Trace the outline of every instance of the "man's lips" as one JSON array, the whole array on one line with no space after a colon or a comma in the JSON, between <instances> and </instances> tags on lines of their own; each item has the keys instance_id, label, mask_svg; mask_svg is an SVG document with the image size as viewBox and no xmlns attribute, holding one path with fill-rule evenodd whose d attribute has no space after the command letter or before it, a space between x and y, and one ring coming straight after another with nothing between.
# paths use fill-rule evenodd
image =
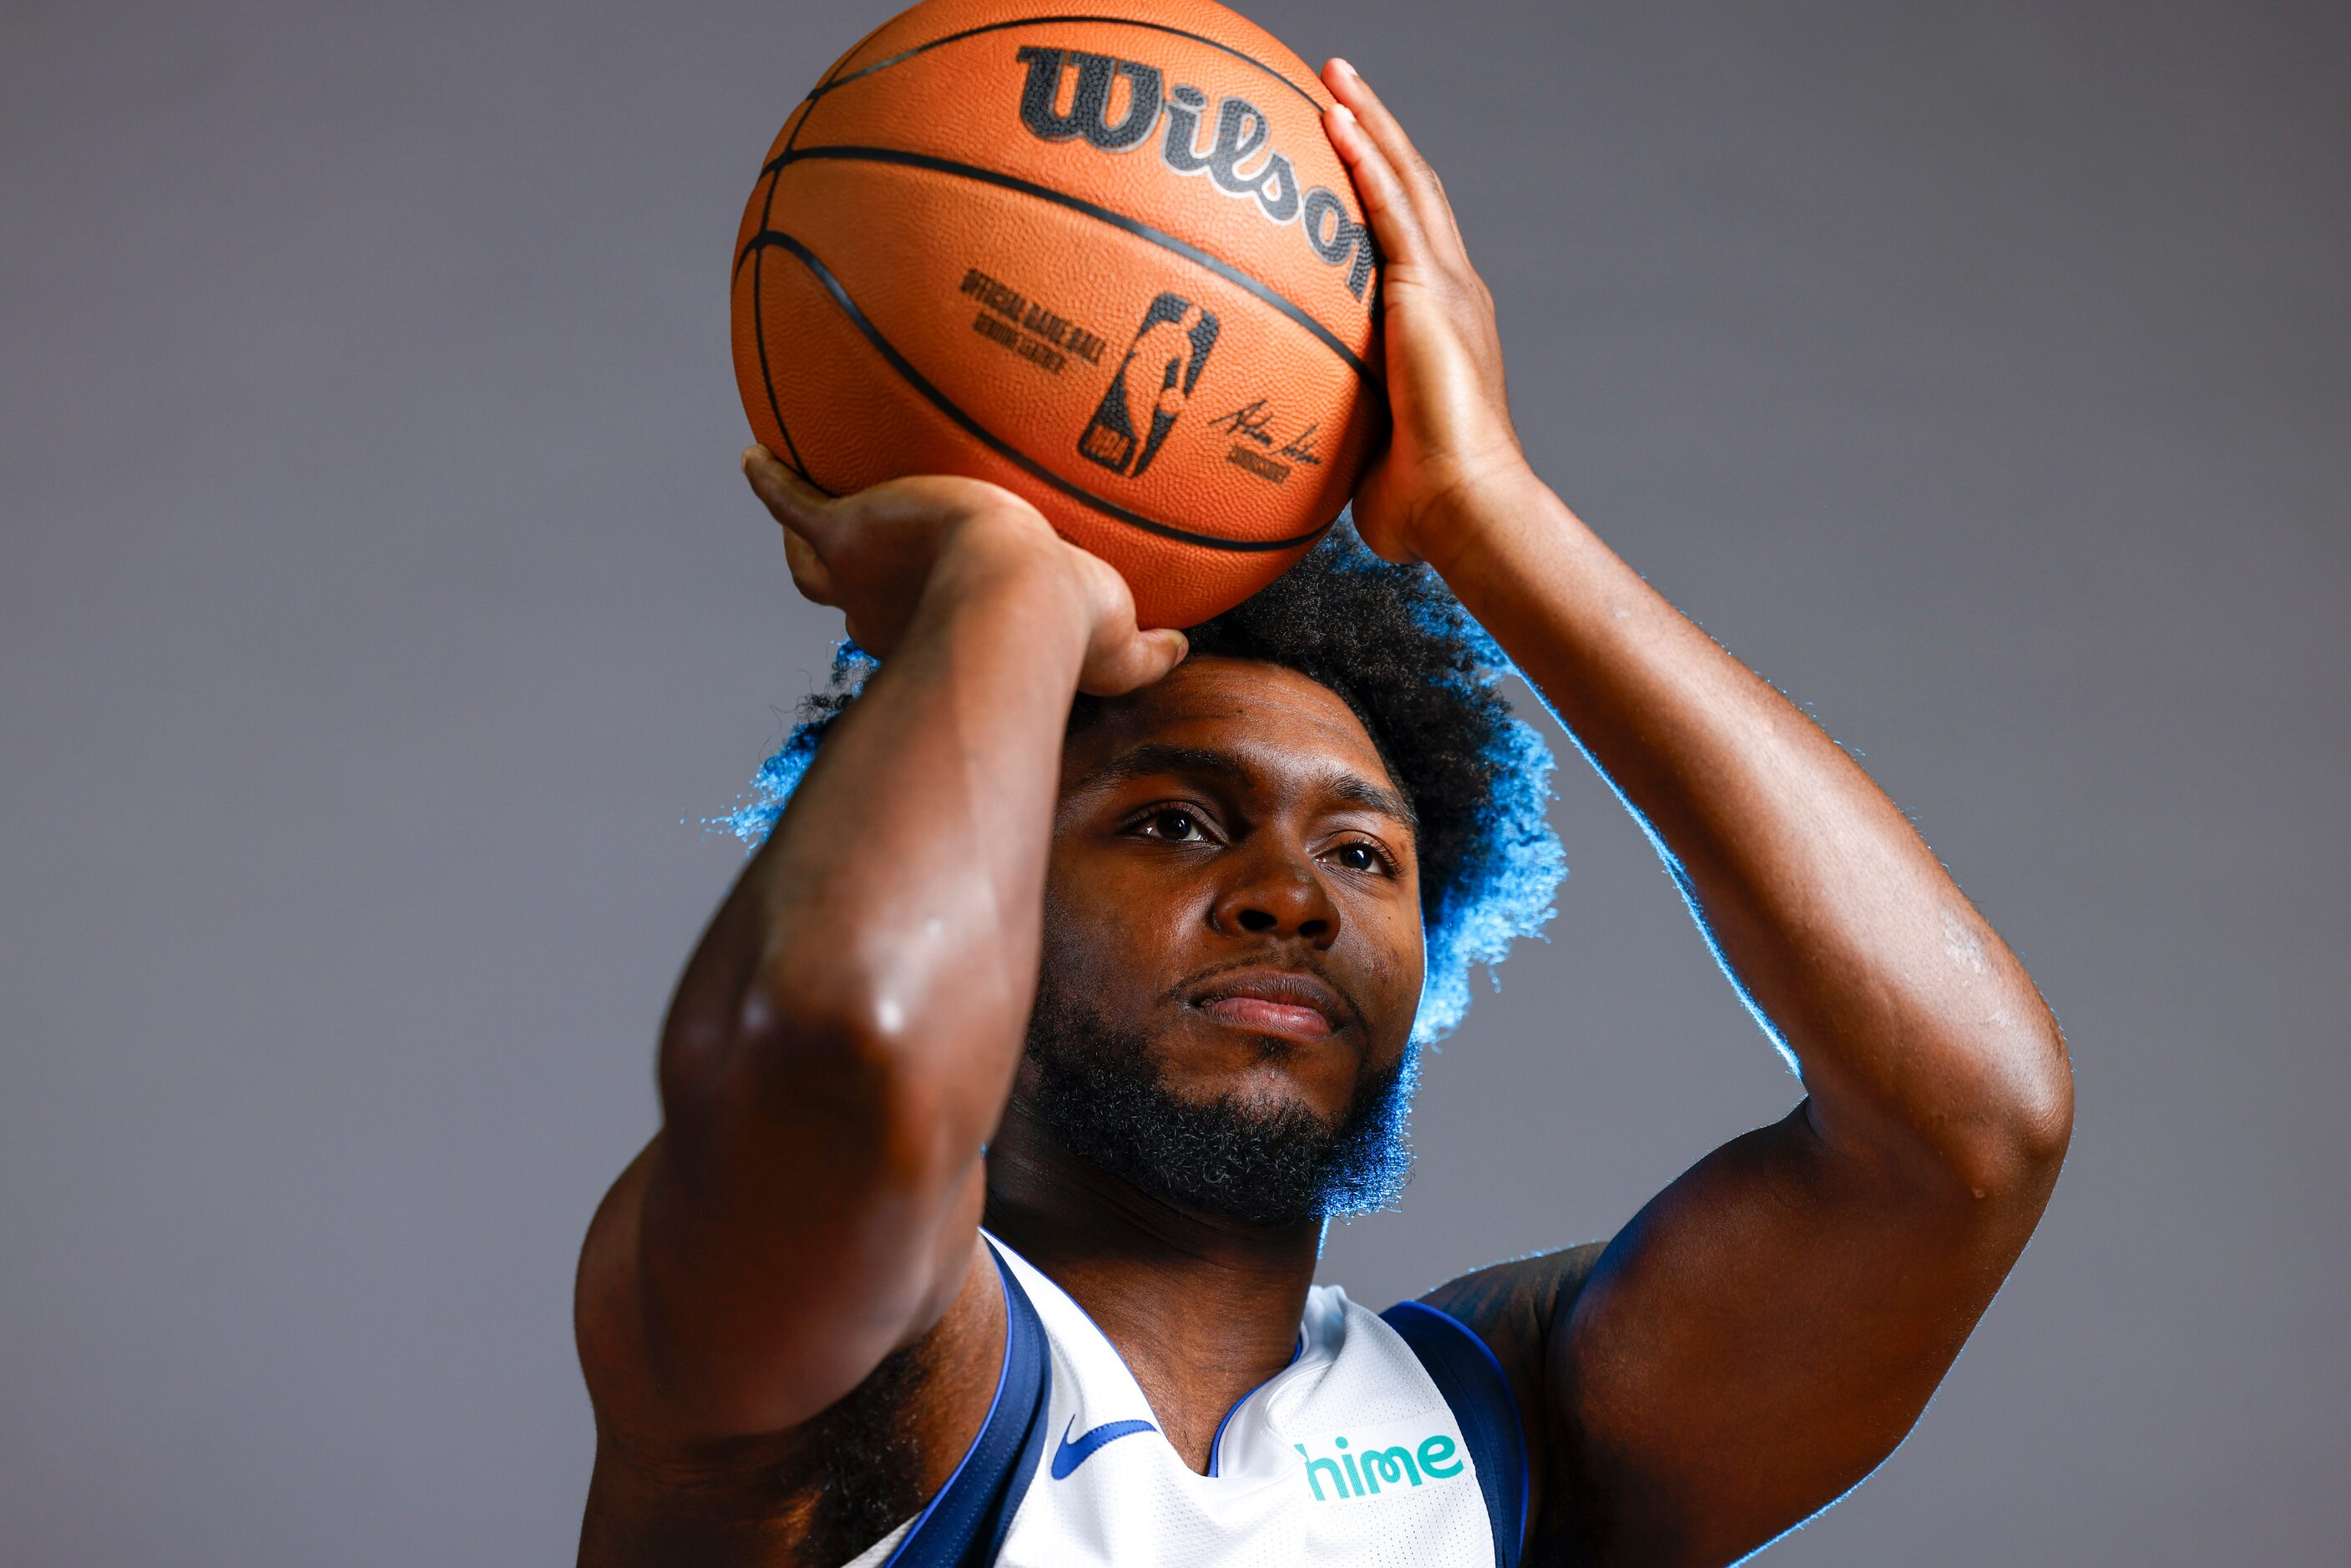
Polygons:
<instances>
[{"instance_id":1,"label":"man's lips","mask_svg":"<svg viewBox=\"0 0 2351 1568\"><path fill-rule=\"evenodd\" d=\"M1326 1015L1314 1009L1281 1004L1252 998L1236 997L1221 998L1205 1009L1222 1022L1251 1032L1320 1039L1333 1032Z\"/></svg>"},{"instance_id":2,"label":"man's lips","mask_svg":"<svg viewBox=\"0 0 2351 1568\"><path fill-rule=\"evenodd\" d=\"M1312 975L1297 971L1259 969L1226 973L1205 985L1191 999L1193 1004L1228 1026L1249 1031L1302 1039L1323 1039L1353 1020L1353 1010L1332 987Z\"/></svg>"}]
</instances>

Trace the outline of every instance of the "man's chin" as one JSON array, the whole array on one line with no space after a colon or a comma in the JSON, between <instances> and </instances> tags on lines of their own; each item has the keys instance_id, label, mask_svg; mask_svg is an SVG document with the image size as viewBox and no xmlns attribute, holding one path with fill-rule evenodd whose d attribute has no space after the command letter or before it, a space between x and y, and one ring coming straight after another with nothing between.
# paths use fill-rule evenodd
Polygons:
<instances>
[{"instance_id":1,"label":"man's chin","mask_svg":"<svg viewBox=\"0 0 2351 1568\"><path fill-rule=\"evenodd\" d=\"M1219 1049L1209 1051L1159 1049L1149 1059L1158 1086L1186 1106L1202 1107L1221 1103L1248 1117L1271 1122L1296 1117L1309 1118L1338 1134L1361 1092L1364 1070L1361 1057L1352 1049L1319 1048L1311 1057L1285 1040L1243 1041L1243 1050Z\"/></svg>"},{"instance_id":2,"label":"man's chin","mask_svg":"<svg viewBox=\"0 0 2351 1568\"><path fill-rule=\"evenodd\" d=\"M1172 1204L1249 1223L1281 1226L1393 1205L1410 1166L1404 1125L1410 1075L1407 1061L1366 1076L1356 1042L1332 1036L1310 1042L1223 1029L1153 1042L1050 996L1040 995L1029 1035L1024 1099L1036 1121L1073 1153ZM1326 1072L1346 1076L1328 1088L1343 1108L1333 1116L1315 1108L1312 1080Z\"/></svg>"},{"instance_id":3,"label":"man's chin","mask_svg":"<svg viewBox=\"0 0 2351 1568\"><path fill-rule=\"evenodd\" d=\"M1153 1036L1146 1052L1162 1082L1195 1103L1231 1098L1252 1107L1298 1106L1320 1114L1335 1127L1341 1124L1360 1093L1369 1058L1364 1030L1355 1026L1313 1034L1284 1032L1228 1023L1205 1011L1188 1008Z\"/></svg>"}]
</instances>

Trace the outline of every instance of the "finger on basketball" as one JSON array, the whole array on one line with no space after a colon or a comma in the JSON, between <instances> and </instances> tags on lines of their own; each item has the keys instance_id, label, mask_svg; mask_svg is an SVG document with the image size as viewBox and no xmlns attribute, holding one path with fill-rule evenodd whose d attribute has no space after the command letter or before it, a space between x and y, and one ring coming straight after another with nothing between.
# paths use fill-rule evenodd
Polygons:
<instances>
[{"instance_id":1,"label":"finger on basketball","mask_svg":"<svg viewBox=\"0 0 2351 1568\"><path fill-rule=\"evenodd\" d=\"M1420 254L1424 239L1421 224L1395 168L1351 110L1343 102L1331 110L1328 119L1330 137L1346 164L1383 253L1392 261L1409 262Z\"/></svg>"},{"instance_id":2,"label":"finger on basketball","mask_svg":"<svg viewBox=\"0 0 2351 1568\"><path fill-rule=\"evenodd\" d=\"M744 451L741 461L742 470L754 491L776 520L785 528L806 536L817 512L828 498L774 456L765 446L754 444Z\"/></svg>"},{"instance_id":3,"label":"finger on basketball","mask_svg":"<svg viewBox=\"0 0 2351 1568\"><path fill-rule=\"evenodd\" d=\"M1361 128L1370 144L1377 149L1394 175L1399 201L1409 208L1422 231L1432 235L1452 229L1450 207L1434 169L1423 157L1374 89L1348 61L1335 57L1324 72L1325 82Z\"/></svg>"}]
</instances>

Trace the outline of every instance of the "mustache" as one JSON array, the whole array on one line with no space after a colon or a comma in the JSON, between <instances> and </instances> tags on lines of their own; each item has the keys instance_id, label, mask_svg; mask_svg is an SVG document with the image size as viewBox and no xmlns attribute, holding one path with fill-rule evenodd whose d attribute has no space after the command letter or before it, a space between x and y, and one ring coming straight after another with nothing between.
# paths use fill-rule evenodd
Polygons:
<instances>
[{"instance_id":1,"label":"mustache","mask_svg":"<svg viewBox=\"0 0 2351 1568\"><path fill-rule=\"evenodd\" d=\"M1226 977L1244 973L1281 972L1307 977L1333 994L1345 1010L1346 1018L1332 1022L1365 1023L1366 1014L1353 990L1332 973L1327 966L1310 960L1301 963L1295 954L1262 952L1223 960L1186 975L1161 995L1160 1001L1182 1005Z\"/></svg>"}]
</instances>

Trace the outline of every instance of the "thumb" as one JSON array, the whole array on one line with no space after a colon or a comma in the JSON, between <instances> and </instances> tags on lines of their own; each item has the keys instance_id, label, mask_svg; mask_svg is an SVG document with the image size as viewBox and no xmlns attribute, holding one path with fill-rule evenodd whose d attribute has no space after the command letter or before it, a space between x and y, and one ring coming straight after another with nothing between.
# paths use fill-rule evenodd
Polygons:
<instances>
[{"instance_id":1,"label":"thumb","mask_svg":"<svg viewBox=\"0 0 2351 1568\"><path fill-rule=\"evenodd\" d=\"M823 532L823 516L831 499L761 445L752 444L742 453L741 467L752 488L775 519L786 529L815 543Z\"/></svg>"},{"instance_id":2,"label":"thumb","mask_svg":"<svg viewBox=\"0 0 2351 1568\"><path fill-rule=\"evenodd\" d=\"M831 604L835 602L831 571L811 544L787 524L783 530L788 563L795 586L801 594L814 602Z\"/></svg>"},{"instance_id":3,"label":"thumb","mask_svg":"<svg viewBox=\"0 0 2351 1568\"><path fill-rule=\"evenodd\" d=\"M1169 628L1129 632L1091 651L1080 680L1080 690L1095 696L1117 696L1154 683L1169 674L1188 654L1188 640L1182 632Z\"/></svg>"}]
</instances>

